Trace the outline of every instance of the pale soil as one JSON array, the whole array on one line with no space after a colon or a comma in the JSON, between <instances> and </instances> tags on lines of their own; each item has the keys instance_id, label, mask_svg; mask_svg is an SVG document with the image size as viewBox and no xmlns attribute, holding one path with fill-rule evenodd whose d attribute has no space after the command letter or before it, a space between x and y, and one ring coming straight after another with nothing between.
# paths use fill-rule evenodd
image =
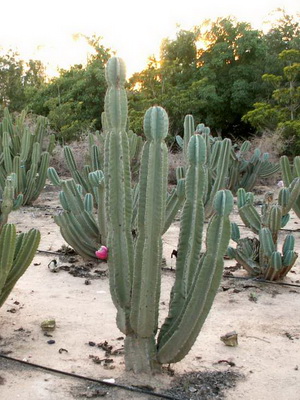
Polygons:
<instances>
[{"instance_id":1,"label":"pale soil","mask_svg":"<svg viewBox=\"0 0 300 400\"><path fill-rule=\"evenodd\" d=\"M134 376L125 372L122 354L105 357L104 350L96 346L90 346L88 342L101 343L105 341L115 349L121 349L123 341L115 323L115 310L110 297L107 276L85 282L87 278L71 276L65 269L53 274L48 267L50 260L55 259L62 265L70 265L56 255L39 252L36 256L33 263L15 287L0 312L0 353L19 359L61 370L99 379L114 378L116 382L126 385L148 385L162 391L170 386L173 378L165 373L157 376ZM237 382L236 387L225 392L225 399L262 400L300 400L300 287L274 285L229 278L224 278L212 309L194 346L186 358L178 364L170 366L175 370L175 381L185 372L234 371L244 375ZM21 365L0 358L0 400L53 400L95 397L99 399L100 393L89 391L90 383ZM19 230L26 230L32 227L41 229L42 237L39 249L56 252L64 242L51 217L60 208L56 192L45 190L34 207L26 207L12 214L9 222L16 222ZM168 269L175 266L175 259L169 256L176 247L179 224L175 222L164 238L164 252ZM161 312L162 318L166 315L169 293L174 277L174 272L164 268L162 284ZM155 397L123 390L106 387L103 394L108 399L150 399ZM57 326L51 337L46 337L39 324L47 318L55 318ZM219 337L234 330L238 333L238 347L227 347ZM284 282L300 284L299 260ZM107 369L101 364L96 364L90 356L113 359L113 369ZM287 228L294 230L298 228L298 218L293 216ZM193 384L186 383L193 399L205 397L197 397ZM237 270L233 275L245 277L245 271ZM105 271L107 265L101 264L94 267ZM225 267L234 266L236 262L228 260ZM300 242L299 232L295 232L298 249ZM55 344L48 344L47 340L55 340ZM84 264L77 256L78 264Z\"/></svg>"}]
</instances>

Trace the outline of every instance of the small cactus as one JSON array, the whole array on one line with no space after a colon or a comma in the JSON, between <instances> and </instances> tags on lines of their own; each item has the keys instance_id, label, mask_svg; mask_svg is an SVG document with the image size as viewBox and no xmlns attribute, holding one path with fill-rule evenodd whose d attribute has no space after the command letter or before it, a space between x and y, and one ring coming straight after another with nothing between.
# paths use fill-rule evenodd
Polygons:
<instances>
[{"instance_id":1,"label":"small cactus","mask_svg":"<svg viewBox=\"0 0 300 400\"><path fill-rule=\"evenodd\" d=\"M278 232L285 226L289 219L289 212L300 193L300 178L291 184L289 188L282 188L279 193L278 200L278 204L274 204L273 195L271 192L266 193L261 215L260 216L253 204L254 196L250 193L246 193L243 187L239 189L237 195L237 202L240 216L245 225L258 235L258 238L240 238L240 234L239 229L236 223L232 223L232 233L231 237L237 244L236 248L229 247L226 254L231 258L235 258L246 270L250 275L261 277L268 280L278 280L283 278L294 265L298 255L294 250L294 239L293 235L287 235L283 244L281 253L277 250L278 244Z\"/></svg>"}]
</instances>

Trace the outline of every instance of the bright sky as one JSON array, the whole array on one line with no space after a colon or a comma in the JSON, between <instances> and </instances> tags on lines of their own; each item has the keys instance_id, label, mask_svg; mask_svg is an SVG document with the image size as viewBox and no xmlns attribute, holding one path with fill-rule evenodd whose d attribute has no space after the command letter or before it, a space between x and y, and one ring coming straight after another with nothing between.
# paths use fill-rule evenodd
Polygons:
<instances>
[{"instance_id":1,"label":"bright sky","mask_svg":"<svg viewBox=\"0 0 300 400\"><path fill-rule=\"evenodd\" d=\"M253 0L249 1L237 0L186 0L177 2L176 0L153 0L149 1L137 0L110 1L94 0L54 0L50 1L32 0L23 0L7 1L1 0L0 47L5 52L9 47L19 52L22 59L34 58L42 60L47 67L50 74L54 74L57 67L67 68L71 65L85 62L89 51L83 39L74 41L74 34L79 33L89 36L95 34L104 37L103 44L116 51L118 56L123 57L126 63L129 76L145 67L149 56L153 54L158 54L161 41L165 37L174 38L178 25L183 29L192 29L194 25L199 25L206 19L214 20L218 17L235 16L240 21L250 22L254 28L263 29L263 22L270 19L269 13L279 7L285 9L286 13L294 15L300 12L300 0Z\"/></svg>"}]
</instances>

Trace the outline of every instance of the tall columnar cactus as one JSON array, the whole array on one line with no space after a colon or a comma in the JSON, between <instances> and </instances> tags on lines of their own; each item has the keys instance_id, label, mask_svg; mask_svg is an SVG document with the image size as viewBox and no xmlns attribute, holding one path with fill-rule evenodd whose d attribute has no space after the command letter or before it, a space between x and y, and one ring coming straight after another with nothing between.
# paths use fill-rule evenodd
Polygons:
<instances>
[{"instance_id":1,"label":"tall columnar cactus","mask_svg":"<svg viewBox=\"0 0 300 400\"><path fill-rule=\"evenodd\" d=\"M295 179L300 178L300 156L296 156L293 160L292 166L291 164L290 166L289 160L287 156L282 156L280 159L280 166L282 174L283 182L286 187L290 186ZM299 219L300 217L300 196L298 196L292 207Z\"/></svg>"},{"instance_id":2,"label":"tall columnar cactus","mask_svg":"<svg viewBox=\"0 0 300 400\"><path fill-rule=\"evenodd\" d=\"M111 294L117 309L117 323L120 330L126 335L125 344L125 358L126 368L138 372L149 372L160 368L161 364L179 361L187 354L196 339L213 301L222 275L223 259L230 237L230 224L228 216L233 206L233 198L229 191L218 191L213 205L215 213L209 224L206 242L206 251L202 251L202 236L204 221L204 197L207 185L205 140L199 135L193 135L187 148L188 164L186 175L186 197L182 211L175 284L171 293L170 313L162 327L157 340L161 275L162 249L162 235L165 229L167 198L167 148L164 140L168 132L168 118L166 112L160 107L152 107L146 112L144 120L144 132L147 139L143 149L139 179L139 192L137 203L136 230L132 232L133 208L134 199L132 195L129 162L129 145L126 131L127 111L127 101L124 87L125 79L125 65L119 58L111 58L108 63L106 71L108 86L105 102L105 110L108 128L105 144L105 153L104 172L105 176L108 258Z\"/></svg>"},{"instance_id":3,"label":"tall columnar cactus","mask_svg":"<svg viewBox=\"0 0 300 400\"><path fill-rule=\"evenodd\" d=\"M289 188L282 188L279 193L278 204L273 203L273 193L266 193L261 215L260 216L253 204L254 196L250 193L246 193L243 187L239 189L237 195L237 202L240 216L245 225L258 235L258 238L240 238L240 232L237 224L232 223L232 238L237 244L236 248L229 247L227 252L230 257L236 259L245 269L251 276L258 276L270 280L277 280L283 278L287 274L294 264L298 256L294 249L294 244L295 240L292 234L287 235L282 246L282 254L278 250L278 235L281 229L285 226L289 219L289 212L300 192L300 179L293 181Z\"/></svg>"},{"instance_id":4,"label":"tall columnar cactus","mask_svg":"<svg viewBox=\"0 0 300 400\"><path fill-rule=\"evenodd\" d=\"M4 118L0 125L0 186L3 191L6 177L13 173L17 175L16 184L16 194L23 194L23 204L30 204L37 199L45 184L47 171L49 164L50 155L54 145L54 135L50 136L46 149L44 149L47 124L46 118L42 117L38 118L35 130L32 132L28 129L25 123L25 111L20 115L14 124L12 118L7 109L4 110Z\"/></svg>"},{"instance_id":5,"label":"tall columnar cactus","mask_svg":"<svg viewBox=\"0 0 300 400\"><path fill-rule=\"evenodd\" d=\"M210 133L210 129L202 124L198 124L196 128L195 127L194 120L192 115L186 115L184 122L184 133L183 138L176 136L176 140L178 144L183 150L186 161L188 157L187 152L188 144L192 136L195 134L201 135L205 141L206 155L206 160L207 168L205 172L207 176L206 193L204 199L205 213L206 217L210 217L213 212L213 200L218 190L225 189L227 185L228 177L228 170L230 163L230 158L232 145L230 139L219 140L220 138L214 138Z\"/></svg>"}]
</instances>

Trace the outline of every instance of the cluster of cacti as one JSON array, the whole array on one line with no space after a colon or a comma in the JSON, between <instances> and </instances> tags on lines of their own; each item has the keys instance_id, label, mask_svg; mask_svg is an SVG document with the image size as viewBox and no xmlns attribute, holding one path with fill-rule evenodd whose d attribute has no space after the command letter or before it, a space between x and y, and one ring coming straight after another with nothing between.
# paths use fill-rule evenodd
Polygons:
<instances>
[{"instance_id":1,"label":"cluster of cacti","mask_svg":"<svg viewBox=\"0 0 300 400\"><path fill-rule=\"evenodd\" d=\"M42 117L38 117L35 130L31 133L25 122L26 113L23 111L13 124L12 117L6 108L4 111L4 117L0 125L0 188L4 189L6 177L12 173L16 174L16 185L15 190L16 194L23 194L23 204L30 204L37 199L45 184L50 155L54 146L54 135L48 136L49 141L47 145L47 149L44 149L47 124L46 118Z\"/></svg>"},{"instance_id":2,"label":"cluster of cacti","mask_svg":"<svg viewBox=\"0 0 300 400\"><path fill-rule=\"evenodd\" d=\"M287 156L282 156L280 159L280 165L284 184L286 187L290 186L295 179L300 178L300 156L296 156L293 160L293 164L291 166L290 164ZM292 207L299 219L300 217L300 196L298 196Z\"/></svg>"},{"instance_id":3,"label":"cluster of cacti","mask_svg":"<svg viewBox=\"0 0 300 400\"><path fill-rule=\"evenodd\" d=\"M230 190L236 195L238 188L243 188L247 191L251 191L259 178L265 178L273 174L279 170L279 165L269 161L269 153L261 154L260 149L256 148L249 160L246 157L251 145L249 141L245 141L237 152L235 145L231 145L231 141L228 139L221 140L221 137L213 137L210 133L210 129L203 124L198 124L195 129L194 118L190 115L186 115L184 123L184 133L183 138L176 136L177 143L182 149L185 156L188 143L191 136L195 133L201 134L205 138L207 151L207 161L210 173L208 187L207 202L212 199L216 191L225 187ZM215 184L215 190L209 191ZM209 209L206 214L209 215Z\"/></svg>"},{"instance_id":4,"label":"cluster of cacti","mask_svg":"<svg viewBox=\"0 0 300 400\"><path fill-rule=\"evenodd\" d=\"M7 177L3 191L0 187L0 307L1 307L17 281L23 274L30 264L36 252L40 239L40 232L32 228L29 232L17 235L15 225L11 224L7 224L8 215L11 211L16 209L22 205L22 195L19 195L15 200L15 184L16 176L12 175L12 176Z\"/></svg>"},{"instance_id":5,"label":"cluster of cacti","mask_svg":"<svg viewBox=\"0 0 300 400\"><path fill-rule=\"evenodd\" d=\"M230 139L221 140L220 138L214 138L210 133L210 129L199 123L195 129L194 119L192 115L186 115L184 122L184 133L183 138L176 136L176 141L183 150L184 157L187 159L187 154L188 144L192 135L197 134L201 135L205 141L206 153L207 177L206 191L204 198L205 213L206 217L212 216L213 208L212 206L214 197L218 190L225 189L227 185L228 175L228 170L230 163L231 141Z\"/></svg>"},{"instance_id":6,"label":"cluster of cacti","mask_svg":"<svg viewBox=\"0 0 300 400\"><path fill-rule=\"evenodd\" d=\"M137 199L133 197L131 186L128 137L126 132L127 112L127 102L125 88L125 65L119 58L113 58L108 61L106 72L108 87L105 99L105 109L107 124L104 167L106 204L108 260L111 295L117 310L117 323L120 330L126 335L125 344L125 358L126 368L138 372L153 371L162 364L176 362L182 359L189 351L197 337L211 306L219 285L223 268L223 256L228 246L230 235L230 224L228 216L233 206L233 198L230 191L218 191L213 204L215 213L209 224L206 237L206 250L202 250L202 238L205 215L204 210L204 199L207 188L206 142L201 135L193 135L189 142L187 153L188 163L185 180L185 199L182 211L175 282L171 295L169 314L161 328L157 339L162 257L162 234L165 228L167 199L167 148L164 140L168 132L168 118L166 113L161 107L152 107L146 112L144 120L144 132L147 139L143 148L139 178L139 189ZM131 228L135 212L136 220L134 233ZM138 207L134 212L135 201Z\"/></svg>"},{"instance_id":7,"label":"cluster of cacti","mask_svg":"<svg viewBox=\"0 0 300 400\"><path fill-rule=\"evenodd\" d=\"M257 180L266 178L276 173L279 169L279 165L270 161L269 160L269 153L264 153L262 154L260 149L256 148L250 158L251 159L247 159L246 156L251 146L250 141L246 141L240 146L240 149L236 152L234 146L232 147L231 160L229 171L228 189L229 189L236 194L239 188L244 188L248 193L252 190L257 182Z\"/></svg>"},{"instance_id":8,"label":"cluster of cacti","mask_svg":"<svg viewBox=\"0 0 300 400\"><path fill-rule=\"evenodd\" d=\"M59 225L61 233L66 242L80 255L86 259L98 258L96 252L99 247L106 244L106 222L104 206L105 202L104 175L102 171L104 160L103 147L104 149L104 139L107 134L107 129L106 112L102 114L103 133L89 134L89 153L90 165L85 165L82 171L79 171L72 151L69 146L64 146L64 154L66 162L73 179L61 180L53 167L48 168L48 177L53 184L61 187L60 197L60 201L63 208L63 212L54 217L54 221ZM164 226L164 232L168 229L180 207L184 199L184 180L181 175L181 170L179 167L176 172L177 180L177 185L169 194L166 190L166 210ZM139 161L143 142L142 138L126 128L129 147L130 170L132 175L135 175L137 166L139 166ZM132 184L133 211L131 225L133 233L136 229L136 222L139 194L139 184Z\"/></svg>"},{"instance_id":9,"label":"cluster of cacti","mask_svg":"<svg viewBox=\"0 0 300 400\"><path fill-rule=\"evenodd\" d=\"M88 173L88 184L90 187L90 193L84 193L83 187L76 183L74 179L61 180L54 168L48 168L48 177L54 185L60 185L61 189L59 196L63 211L59 214L54 216L54 220L59 227L62 235L66 242L80 255L86 259L93 259L97 258L96 252L102 245L106 245L106 224L105 201L104 175L101 170ZM184 181L179 174L180 169L178 169L177 186L173 189L171 193L167 193L165 221L163 233L167 231L184 200L185 191L184 188ZM131 228L133 232L136 230L138 202L139 196L139 185L134 185L132 189L133 207L132 223ZM94 199L96 199L96 207L94 207Z\"/></svg>"},{"instance_id":10,"label":"cluster of cacti","mask_svg":"<svg viewBox=\"0 0 300 400\"><path fill-rule=\"evenodd\" d=\"M105 113L102 114L103 131L100 135L98 131L94 134L90 133L88 136L89 152L86 156L87 160L87 163L80 172L74 156L70 146L64 146L64 158L70 173L75 183L81 186L84 194L89 193L93 194L95 206L98 206L98 197L95 193L95 187L88 175L92 172L103 170L103 165L104 155L103 155L106 130ZM131 169L132 173L136 173L139 167L139 162L143 141L142 137L135 134L131 131L128 132L130 151ZM48 176L55 185L61 185L62 180L59 179L53 167L52 166L49 170Z\"/></svg>"},{"instance_id":11,"label":"cluster of cacti","mask_svg":"<svg viewBox=\"0 0 300 400\"><path fill-rule=\"evenodd\" d=\"M54 184L62 186L59 196L63 211L58 215L54 216L54 220L60 228L61 233L66 242L80 255L86 259L91 259L96 258L95 252L99 249L100 245L106 245L106 225L104 205L104 177L102 171L95 171L88 174L89 184L94 193L84 193L81 185L75 183L74 179L60 180L54 168L48 168L48 177ZM95 214L94 201L95 197L97 200L97 211Z\"/></svg>"},{"instance_id":12,"label":"cluster of cacti","mask_svg":"<svg viewBox=\"0 0 300 400\"><path fill-rule=\"evenodd\" d=\"M279 193L278 199L278 203L274 203L273 196L271 192L266 193L262 209L261 216L253 205L254 197L252 193L246 193L243 188L238 189L237 199L239 214L245 226L252 230L259 237L248 238L241 238L239 229L237 223L232 223L232 240L237 243L236 248L229 247L227 253L230 258L235 258L250 275L260 277L271 281L283 278L290 270L293 266L298 256L294 249L294 244L295 240L293 234L288 234L285 239L282 248L282 254L278 249L278 235L280 231L287 223L289 219L289 212L300 193L300 179L294 181L288 188L282 188Z\"/></svg>"}]
</instances>

